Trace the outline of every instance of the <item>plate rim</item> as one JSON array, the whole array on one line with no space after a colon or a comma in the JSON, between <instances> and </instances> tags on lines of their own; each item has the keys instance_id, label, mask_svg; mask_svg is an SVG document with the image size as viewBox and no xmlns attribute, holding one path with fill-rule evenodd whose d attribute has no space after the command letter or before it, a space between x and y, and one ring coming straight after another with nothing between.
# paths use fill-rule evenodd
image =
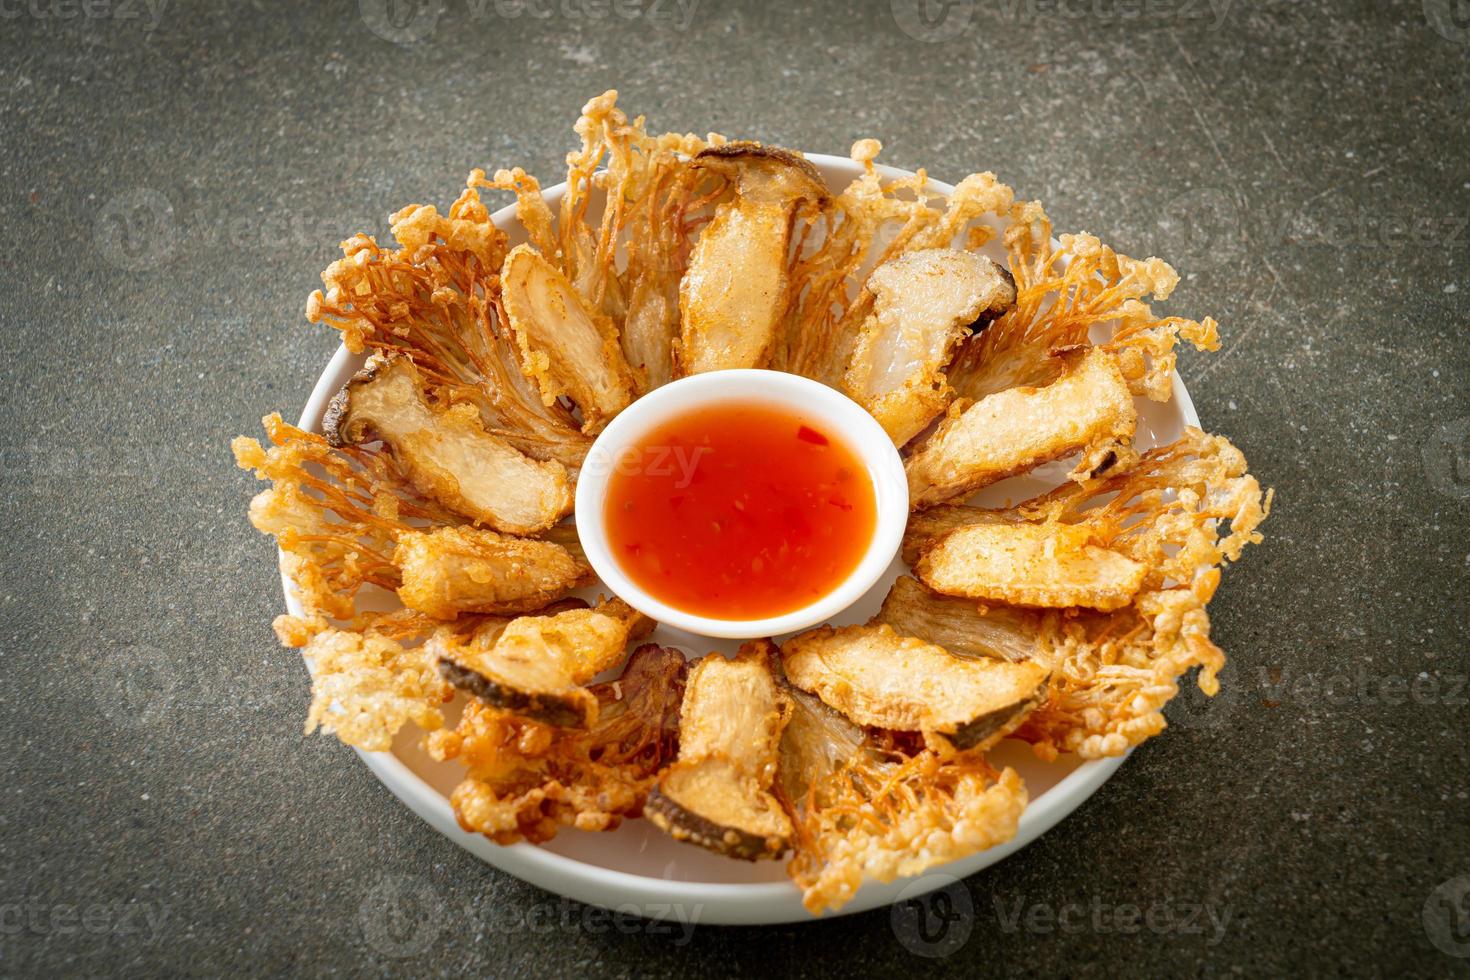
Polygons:
<instances>
[{"instance_id":1,"label":"plate rim","mask_svg":"<svg viewBox=\"0 0 1470 980\"><path fill-rule=\"evenodd\" d=\"M884 883L866 877L849 903L816 917L801 906L801 893L790 880L767 882L716 882L663 879L590 864L526 842L502 845L460 827L449 800L417 775L391 751L371 752L353 747L360 760L394 796L439 833L489 865L557 895L611 910L668 918L694 925L771 925L818 921L867 911L922 895L998 863L1037 839L1088 800L1132 754L1086 760L1024 808L1014 836L1005 843L927 870L919 875ZM313 387L297 422L298 428L319 433L328 402L354 371L357 358L340 343ZM1171 399L1177 406L1183 426L1200 426L1200 418L1177 370L1173 371ZM804 157L824 172L845 172L850 180L862 172L862 166L843 156L807 152ZM299 617L304 612L284 571L280 575L288 612ZM503 228L514 222L514 203L494 211L490 221ZM887 179L913 176L914 172L876 163L876 170ZM541 189L553 207L566 189L566 181ZM929 178L927 189L946 195L954 193L953 185Z\"/></svg>"}]
</instances>

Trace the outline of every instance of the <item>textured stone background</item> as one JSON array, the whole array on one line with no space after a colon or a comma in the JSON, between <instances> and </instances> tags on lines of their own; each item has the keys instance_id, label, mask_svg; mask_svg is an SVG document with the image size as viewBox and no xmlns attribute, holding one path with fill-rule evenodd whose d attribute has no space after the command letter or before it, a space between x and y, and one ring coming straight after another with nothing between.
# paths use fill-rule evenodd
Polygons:
<instances>
[{"instance_id":1,"label":"textured stone background","mask_svg":"<svg viewBox=\"0 0 1470 980\"><path fill-rule=\"evenodd\" d=\"M1 513L0 712L7 755L0 795L0 974L79 971L598 974L768 972L776 963L812 977L901 970L973 974L1456 972L1470 913L1466 659L1470 552L1470 138L1470 14L1464 3L1178 0L956 0L921 17L922 0L864 5L726 2L584 4L444 3L438 14L360 3L127 6L133 0L0 0ZM1030 848L951 892L949 932L933 943L888 911L764 931L698 928L691 940L632 933L481 865L420 822L333 740L299 735L308 688L297 654L276 647L267 625L282 603L270 545L244 521L253 481L232 467L226 443L274 408L295 415L337 341L299 313L336 241L408 202L449 203L470 167L519 164L554 181L578 105L613 85L660 128L720 132L841 154L857 136L881 136L887 160L950 180L984 168L1046 202L1060 229L1087 228L1131 253L1170 256L1186 276L1169 308L1221 320L1225 349L1180 363L1205 424L1234 438L1278 495L1266 542L1229 573L1211 615L1232 663L1219 704L1181 703L1172 732L1144 746L1088 804ZM1135 935L1114 927L1130 905L1155 912Z\"/></svg>"}]
</instances>

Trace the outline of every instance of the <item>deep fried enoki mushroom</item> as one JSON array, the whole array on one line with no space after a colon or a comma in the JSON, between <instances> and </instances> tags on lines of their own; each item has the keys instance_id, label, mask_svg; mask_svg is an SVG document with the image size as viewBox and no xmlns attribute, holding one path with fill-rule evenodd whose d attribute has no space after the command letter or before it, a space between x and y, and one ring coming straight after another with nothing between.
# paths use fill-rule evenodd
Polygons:
<instances>
[{"instance_id":1,"label":"deep fried enoki mushroom","mask_svg":"<svg viewBox=\"0 0 1470 980\"><path fill-rule=\"evenodd\" d=\"M1088 345L1095 329L1102 328L1109 334L1098 346L1119 356L1119 363L1133 393L1162 401L1169 397L1177 341L1182 338L1202 350L1218 349L1217 323L1209 317L1200 322L1178 317L1155 317L1143 298L1167 299L1179 281L1174 269L1160 259L1135 260L1112 249L1090 234L1061 235L1059 244L1052 242L1052 225L1037 201L1014 204L1005 235L1009 264L1017 286L1017 303L988 328L965 343L946 373L960 397L976 400L1013 387L1047 385L1058 378L1066 366L1051 356L1055 351Z\"/></svg>"},{"instance_id":2,"label":"deep fried enoki mushroom","mask_svg":"<svg viewBox=\"0 0 1470 980\"><path fill-rule=\"evenodd\" d=\"M694 165L694 158L709 145L723 143L723 138L711 133L707 141L691 134L648 134L641 116L631 120L616 104L617 91L610 90L586 102L575 127L583 146L568 156L567 190L562 199L557 232L563 269L591 308L611 318L619 328L620 339L639 394L668 382L673 377L673 343L679 332L679 283L689 264L693 241L708 217L707 206L725 191L725 177ZM602 212L594 218L589 212L589 204L600 195Z\"/></svg>"},{"instance_id":3,"label":"deep fried enoki mushroom","mask_svg":"<svg viewBox=\"0 0 1470 980\"><path fill-rule=\"evenodd\" d=\"M1015 770L995 771L978 751L941 754L924 747L917 736L861 729L813 695L789 687L794 712L781 738L778 793L792 816L795 855L786 869L803 893L803 905L814 914L843 906L855 895L865 876L884 882L912 875L1005 842L1013 837L1028 796Z\"/></svg>"},{"instance_id":4,"label":"deep fried enoki mushroom","mask_svg":"<svg viewBox=\"0 0 1470 980\"><path fill-rule=\"evenodd\" d=\"M322 272L323 287L308 298L307 320L325 323L340 331L344 346L354 353L370 350L408 355L422 374L452 402L474 405L487 428L535 458L557 460L570 467L579 466L590 442L561 405L546 406L530 381L520 373L513 339L495 322L493 307L499 288L498 275L509 248L505 234L494 226L474 187L469 187L444 216L431 207L410 205L393 216L392 230L402 248L382 248L370 235L355 235L342 243L343 257Z\"/></svg>"},{"instance_id":5,"label":"deep fried enoki mushroom","mask_svg":"<svg viewBox=\"0 0 1470 980\"><path fill-rule=\"evenodd\" d=\"M720 369L765 367L770 357L790 289L787 260L793 217L803 203L822 204L829 195L818 171L801 157L787 150L741 141L703 149L694 159L697 167L724 175L736 186L733 199L721 203L699 237L680 288L681 332L676 361L685 375Z\"/></svg>"},{"instance_id":6,"label":"deep fried enoki mushroom","mask_svg":"<svg viewBox=\"0 0 1470 980\"><path fill-rule=\"evenodd\" d=\"M863 324L843 383L844 391L879 421L896 445L903 446L944 410L953 395L943 372L957 343L978 323L992 319L1015 302L1015 285L1010 275L988 258L969 252L943 248L909 252L876 268L866 282L873 295L872 312Z\"/></svg>"},{"instance_id":7,"label":"deep fried enoki mushroom","mask_svg":"<svg viewBox=\"0 0 1470 980\"><path fill-rule=\"evenodd\" d=\"M789 699L779 688L770 670L774 647L767 640L746 643L733 661L712 653L700 661L690 673L680 717L680 750L678 760L662 773L646 805L646 817L671 836L729 856L750 860L776 857L789 847L790 822L769 790L774 777L780 740L791 710Z\"/></svg>"},{"instance_id":8,"label":"deep fried enoki mushroom","mask_svg":"<svg viewBox=\"0 0 1470 980\"><path fill-rule=\"evenodd\" d=\"M425 730L436 730L443 724L442 705L450 699L451 690L439 677L434 664L421 648L402 644L383 632L370 628L363 633L329 628L316 634L305 646L302 653L312 668L312 701L305 729L307 735L319 728L345 743L368 751L388 751L394 735L409 721Z\"/></svg>"},{"instance_id":9,"label":"deep fried enoki mushroom","mask_svg":"<svg viewBox=\"0 0 1470 980\"><path fill-rule=\"evenodd\" d=\"M446 681L489 705L534 720L561 727L586 727L596 721L597 701L582 685L623 660L628 643L647 635L654 623L616 598L589 609L576 609L504 620L490 619L477 624L468 636L453 624L437 630L426 646Z\"/></svg>"},{"instance_id":10,"label":"deep fried enoki mushroom","mask_svg":"<svg viewBox=\"0 0 1470 980\"><path fill-rule=\"evenodd\" d=\"M1226 439L1188 426L1177 441L1146 451L1135 466L1124 473L1066 485L1010 508L994 509L951 505L912 517L905 536L905 552L921 570L945 541L987 541L975 531L1030 534L1089 542L1144 568L1140 588L1155 589L1175 584L1188 586L1217 573L1218 564L1236 559L1245 545L1262 540L1257 528L1268 512L1269 496L1263 497L1258 481L1247 472L1244 456Z\"/></svg>"},{"instance_id":11,"label":"deep fried enoki mushroom","mask_svg":"<svg viewBox=\"0 0 1470 980\"><path fill-rule=\"evenodd\" d=\"M865 172L809 220L799 215L799 243L790 277L802 288L791 290L782 335L771 366L840 387L859 331L872 308L874 293L864 282L865 271L884 264L909 251L937 248L978 249L993 237L992 217L1009 212L1013 193L991 173L970 174L947 196L930 189L926 172L885 179L873 164L882 146L875 139L858 140L852 147L852 159L863 166Z\"/></svg>"},{"instance_id":12,"label":"deep fried enoki mushroom","mask_svg":"<svg viewBox=\"0 0 1470 980\"><path fill-rule=\"evenodd\" d=\"M956 401L935 432L918 445L906 462L912 507L920 510L967 494L1050 461L1081 451L1085 456L1078 475L1091 475L1104 459L1128 456L1138 418L1128 385L1113 355L1094 349L1068 355L1066 372L1046 386L1007 389L974 402Z\"/></svg>"},{"instance_id":13,"label":"deep fried enoki mushroom","mask_svg":"<svg viewBox=\"0 0 1470 980\"><path fill-rule=\"evenodd\" d=\"M651 782L677 753L677 730L686 666L681 652L647 643L633 653L619 678L586 688L597 705L595 722L587 729L554 727L529 720L471 699L455 729L432 732L428 740L429 753L438 760L459 759L466 767L466 777L450 796L460 826L506 845L523 839L536 844L553 838L562 826L589 831L614 830L624 818L640 815Z\"/></svg>"},{"instance_id":14,"label":"deep fried enoki mushroom","mask_svg":"<svg viewBox=\"0 0 1470 980\"><path fill-rule=\"evenodd\" d=\"M896 731L941 735L958 748L984 750L1010 732L1044 699L1048 670L1037 662L955 657L943 648L917 638L900 636L887 624L865 626L821 627L788 640L781 649L786 678L794 685L816 695L858 724Z\"/></svg>"},{"instance_id":15,"label":"deep fried enoki mushroom","mask_svg":"<svg viewBox=\"0 0 1470 980\"><path fill-rule=\"evenodd\" d=\"M669 382L674 377L674 347L680 331L679 289L693 252L693 243L708 217L703 213L710 201L718 197L725 185L724 177L693 166L691 161L668 146L659 146L649 164L648 191L631 211L626 245L627 263L622 275L626 296L626 310L619 337L628 363L632 366L640 395Z\"/></svg>"},{"instance_id":16,"label":"deep fried enoki mushroom","mask_svg":"<svg viewBox=\"0 0 1470 980\"><path fill-rule=\"evenodd\" d=\"M465 613L506 613L536 610L585 582L591 572L571 527L548 529L546 541L514 538L483 529L458 525L461 518L417 492L389 454L350 446L332 447L323 436L302 431L273 415L263 420L274 446L266 450L256 440L240 437L233 443L238 464L274 484L251 502L251 521L259 530L274 536L282 552L281 564L304 608L305 618L361 619L355 599L364 585L397 592L408 608L442 619ZM293 627L299 647L313 636ZM373 618L376 630L385 628L381 618Z\"/></svg>"},{"instance_id":17,"label":"deep fried enoki mushroom","mask_svg":"<svg viewBox=\"0 0 1470 980\"><path fill-rule=\"evenodd\" d=\"M526 534L549 528L573 509L571 480L560 462L530 458L502 438L486 430L474 405L438 405L420 372L407 356L377 356L344 386L330 404L323 424L329 443L340 446L382 441L419 491L460 514L503 532Z\"/></svg>"},{"instance_id":18,"label":"deep fried enoki mushroom","mask_svg":"<svg viewBox=\"0 0 1470 980\"><path fill-rule=\"evenodd\" d=\"M639 394L668 382L673 376L673 343L679 332L679 283L688 265L693 240L708 218L707 206L724 193L725 177L693 166L693 158L708 145L724 142L716 133L707 141L691 134L648 134L642 117L631 119L616 105L617 91L609 90L587 101L575 126L582 147L568 156L566 188L556 216L543 198L539 182L519 168L497 171L492 182L480 170L471 173L470 186L508 190L517 194L516 214L534 247L561 269L591 311L613 321ZM601 202L601 214L593 215L589 209L594 199Z\"/></svg>"},{"instance_id":19,"label":"deep fried enoki mushroom","mask_svg":"<svg viewBox=\"0 0 1470 980\"><path fill-rule=\"evenodd\" d=\"M259 530L274 537L281 551L281 563L308 617L323 616L346 621L354 616L357 593L366 585L394 591L400 584L400 574L392 559L398 536L410 529L408 521L448 523L458 518L414 490L393 460L384 454L350 447L333 448L324 437L291 426L274 413L262 419L272 445L268 450L255 439L240 436L231 445L238 465L273 485L255 496L250 504L250 522Z\"/></svg>"},{"instance_id":20,"label":"deep fried enoki mushroom","mask_svg":"<svg viewBox=\"0 0 1470 980\"><path fill-rule=\"evenodd\" d=\"M925 551L946 534L958 528L985 522L1003 522L1006 517L989 509L959 504L944 504L911 513L902 539L900 554L903 561L910 566L917 565Z\"/></svg>"},{"instance_id":21,"label":"deep fried enoki mushroom","mask_svg":"<svg viewBox=\"0 0 1470 980\"><path fill-rule=\"evenodd\" d=\"M509 253L502 274L500 308L515 337L522 357L522 371L536 382L546 406L554 405L559 397L566 396L581 410L584 432L595 434L633 399L633 376L623 356L615 328L607 317L587 309L583 300L561 271L530 246L520 245Z\"/></svg>"},{"instance_id":22,"label":"deep fried enoki mushroom","mask_svg":"<svg viewBox=\"0 0 1470 980\"><path fill-rule=\"evenodd\" d=\"M940 508L940 540L969 526L995 526L997 521L1076 528L1094 542L1145 566L1140 590L1127 605L1111 612L1084 610L1023 611L988 603L985 608L992 646L1004 642L995 635L1007 632L1016 648L1034 647L1034 658L1053 668L1048 700L1022 724L1016 735L1034 743L1043 756L1070 750L1088 758L1120 754L1164 729L1163 711L1184 672L1199 667L1198 685L1208 696L1216 693L1224 655L1211 641L1206 606L1219 583L1221 564L1237 559L1245 545L1261 540L1258 527L1268 512L1270 499L1246 470L1244 457L1226 440L1189 427L1177 442L1147 451L1128 473L1066 486L1006 510L957 507ZM917 545L922 556L935 535L920 533Z\"/></svg>"}]
</instances>

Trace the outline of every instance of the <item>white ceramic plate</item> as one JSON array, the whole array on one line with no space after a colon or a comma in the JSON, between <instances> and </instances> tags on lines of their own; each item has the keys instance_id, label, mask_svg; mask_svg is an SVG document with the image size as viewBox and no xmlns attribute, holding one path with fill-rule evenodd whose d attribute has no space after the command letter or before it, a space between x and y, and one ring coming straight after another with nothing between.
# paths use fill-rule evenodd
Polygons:
<instances>
[{"instance_id":1,"label":"white ceramic plate","mask_svg":"<svg viewBox=\"0 0 1470 980\"><path fill-rule=\"evenodd\" d=\"M396 796L443 835L491 865L551 892L601 907L706 924L768 924L810 921L796 887L785 877L783 861L749 863L725 858L673 840L642 820L630 820L609 834L565 830L547 844L502 846L459 828L448 798L463 773L460 764L435 762L420 749L421 732L409 725L387 753L358 752L363 761ZM1050 764L1037 760L1027 746L1008 740L992 754L997 764L1013 766L1024 779L1031 801L1011 842L934 869L919 878L883 883L868 881L838 915L889 905L901 895L912 897L988 867L1032 842L1079 806L1122 764L1123 757L1083 762L1067 755ZM1185 387L1176 375L1173 399L1164 405L1139 398L1138 443L1145 448L1170 442L1199 420ZM319 379L301 417L299 427L319 433L328 401L365 360L340 347ZM1025 498L1063 482L1068 464L1056 463L988 488L974 499L991 506ZM890 569L863 598L831 622L837 625L864 622L874 615L895 578L907 570L897 558ZM701 637L660 626L651 639L697 657L714 649L732 655L739 642ZM833 189L838 191L861 173L860 167L844 157L807 155ZM512 246L526 239L509 206L493 214L494 223L508 232ZM543 192L554 211L566 187L562 183ZM287 584L286 600L289 611L300 616L302 609ZM994 259L1005 261L998 240L988 250ZM909 175L893 168L879 168L886 178ZM931 181L931 189L948 195L952 186ZM599 591L594 587L581 593L591 598Z\"/></svg>"}]
</instances>

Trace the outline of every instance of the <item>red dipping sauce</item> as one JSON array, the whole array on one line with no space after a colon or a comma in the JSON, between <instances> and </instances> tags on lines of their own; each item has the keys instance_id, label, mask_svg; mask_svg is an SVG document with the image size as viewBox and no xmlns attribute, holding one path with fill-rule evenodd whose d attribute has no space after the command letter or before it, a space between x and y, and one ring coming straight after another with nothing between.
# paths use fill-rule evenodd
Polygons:
<instances>
[{"instance_id":1,"label":"red dipping sauce","mask_svg":"<svg viewBox=\"0 0 1470 980\"><path fill-rule=\"evenodd\" d=\"M832 591L855 570L870 545L876 524L875 492L867 469L855 452L816 423L786 409L737 401L698 408L657 427L621 455L608 482L604 516L610 549L627 576L659 601L693 614L724 620L752 620L781 615L802 608Z\"/></svg>"}]
</instances>

